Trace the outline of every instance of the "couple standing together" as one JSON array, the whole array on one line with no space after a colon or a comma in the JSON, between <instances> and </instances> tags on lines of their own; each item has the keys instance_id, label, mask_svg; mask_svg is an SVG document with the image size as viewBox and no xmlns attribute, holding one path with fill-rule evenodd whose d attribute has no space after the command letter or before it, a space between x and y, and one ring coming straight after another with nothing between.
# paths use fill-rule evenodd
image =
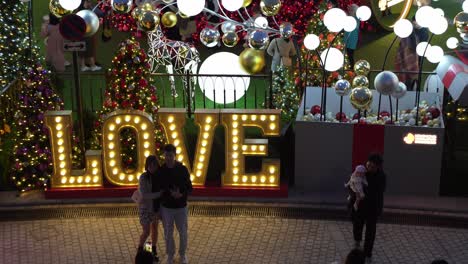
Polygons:
<instances>
[{"instance_id":1,"label":"couple standing together","mask_svg":"<svg viewBox=\"0 0 468 264\"><path fill-rule=\"evenodd\" d=\"M138 252L143 252L143 247L151 231L153 260L159 261L157 254L158 223L160 218L162 220L166 245L167 263L172 264L174 259L175 249L174 234L174 223L178 231L180 240L179 248L180 262L184 264L188 263L186 252L188 241L188 219L187 196L192 190L192 186L188 170L185 166L176 160L176 149L173 145L169 144L164 147L165 163L160 167L156 156L148 156L145 165L145 172L139 177L139 198L136 199L139 205L139 219L143 230L139 240Z\"/></svg>"}]
</instances>

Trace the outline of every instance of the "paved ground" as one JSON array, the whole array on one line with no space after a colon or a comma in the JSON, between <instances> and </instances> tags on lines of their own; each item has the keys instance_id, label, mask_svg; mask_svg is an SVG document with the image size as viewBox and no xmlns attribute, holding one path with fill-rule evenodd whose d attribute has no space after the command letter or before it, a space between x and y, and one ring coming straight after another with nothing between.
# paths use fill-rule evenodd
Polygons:
<instances>
[{"instance_id":1,"label":"paved ground","mask_svg":"<svg viewBox=\"0 0 468 264\"><path fill-rule=\"evenodd\" d=\"M248 264L252 263L308 263L329 264L343 258L352 245L351 226L348 222L293 219L238 217L210 217L192 216L189 220L189 263L225 264L230 263ZM132 263L140 228L136 217L117 217L108 219L96 218L85 218L0 222L0 263ZM429 263L433 259L443 257L451 263L468 263L468 229L458 229L380 224L378 230L374 263ZM164 255L164 244L161 240L158 244L160 255Z\"/></svg>"}]
</instances>

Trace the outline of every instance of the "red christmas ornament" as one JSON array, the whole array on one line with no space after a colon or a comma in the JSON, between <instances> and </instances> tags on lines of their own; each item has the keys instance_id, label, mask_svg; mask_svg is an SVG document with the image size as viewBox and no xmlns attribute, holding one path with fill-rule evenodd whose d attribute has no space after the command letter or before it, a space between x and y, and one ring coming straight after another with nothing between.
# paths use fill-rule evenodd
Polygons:
<instances>
[{"instance_id":1,"label":"red christmas ornament","mask_svg":"<svg viewBox=\"0 0 468 264\"><path fill-rule=\"evenodd\" d=\"M149 83L145 80L147 79L140 79L139 84L141 87L146 87L148 84Z\"/></svg>"},{"instance_id":2,"label":"red christmas ornament","mask_svg":"<svg viewBox=\"0 0 468 264\"><path fill-rule=\"evenodd\" d=\"M321 111L321 107L319 105L316 105L312 106L312 107L310 111L311 114L314 115L319 114Z\"/></svg>"},{"instance_id":3,"label":"red christmas ornament","mask_svg":"<svg viewBox=\"0 0 468 264\"><path fill-rule=\"evenodd\" d=\"M432 105L429 109L429 111L431 114L433 119L437 118L439 117L441 112L440 111L437 107L433 106Z\"/></svg>"},{"instance_id":4,"label":"red christmas ornament","mask_svg":"<svg viewBox=\"0 0 468 264\"><path fill-rule=\"evenodd\" d=\"M352 119L355 120L355 119L359 119L360 117L359 113L356 113L354 114Z\"/></svg>"},{"instance_id":5,"label":"red christmas ornament","mask_svg":"<svg viewBox=\"0 0 468 264\"><path fill-rule=\"evenodd\" d=\"M390 117L390 113L386 111L381 111L380 114L381 119L383 117Z\"/></svg>"},{"instance_id":6,"label":"red christmas ornament","mask_svg":"<svg viewBox=\"0 0 468 264\"><path fill-rule=\"evenodd\" d=\"M422 125L427 125L427 122L431 119L428 117L423 117L421 121L422 123Z\"/></svg>"},{"instance_id":7,"label":"red christmas ornament","mask_svg":"<svg viewBox=\"0 0 468 264\"><path fill-rule=\"evenodd\" d=\"M346 119L347 118L345 113L341 112L338 112L335 117L336 117L337 120L340 120L340 116L342 121Z\"/></svg>"}]
</instances>

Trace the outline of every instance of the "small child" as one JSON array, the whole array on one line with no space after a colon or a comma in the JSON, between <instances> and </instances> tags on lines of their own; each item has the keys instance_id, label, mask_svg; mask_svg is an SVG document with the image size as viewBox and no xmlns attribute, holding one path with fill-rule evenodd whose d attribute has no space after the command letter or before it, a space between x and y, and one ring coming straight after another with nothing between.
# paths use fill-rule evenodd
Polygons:
<instances>
[{"instance_id":1,"label":"small child","mask_svg":"<svg viewBox=\"0 0 468 264\"><path fill-rule=\"evenodd\" d=\"M354 205L353 205L355 210L358 210L358 208L360 201L364 199L365 195L363 190L363 186L368 184L368 183L365 177L366 170L365 166L361 165L357 165L359 166L356 166L355 170L352 174L349 181L345 184L345 187L349 187L355 194L356 195L356 199ZM350 194L347 198L349 202L351 199L351 195Z\"/></svg>"}]
</instances>

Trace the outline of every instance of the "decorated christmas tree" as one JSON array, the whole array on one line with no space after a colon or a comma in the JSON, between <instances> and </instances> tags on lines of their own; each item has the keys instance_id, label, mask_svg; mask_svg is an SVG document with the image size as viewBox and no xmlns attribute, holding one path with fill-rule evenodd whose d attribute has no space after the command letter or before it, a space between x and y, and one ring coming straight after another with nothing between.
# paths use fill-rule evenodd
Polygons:
<instances>
[{"instance_id":1,"label":"decorated christmas tree","mask_svg":"<svg viewBox=\"0 0 468 264\"><path fill-rule=\"evenodd\" d=\"M101 149L102 143L102 124L107 114L119 109L134 109L146 112L151 115L155 124L156 153L161 153L162 144L165 142L163 134L158 122L157 115L159 107L156 92L156 87L150 84L149 75L150 66L147 61L147 57L145 51L141 48L139 43L132 38L122 42L115 56L112 61L112 66L110 70L111 79L105 93L105 99L102 111L98 115L98 119L95 123L94 140L92 147L97 149ZM122 154L123 165L128 171L136 168L137 149L136 138L131 129L124 129L121 134Z\"/></svg>"},{"instance_id":2,"label":"decorated christmas tree","mask_svg":"<svg viewBox=\"0 0 468 264\"><path fill-rule=\"evenodd\" d=\"M24 85L19 94L17 109L14 117L15 123L15 143L13 153L13 162L11 178L18 189L22 191L26 191L34 189L43 189L52 172L52 161L50 145L48 136L49 132L44 122L44 113L49 110L61 110L63 107L63 102L54 91L50 85L49 74L50 73L38 64L29 69L24 80Z\"/></svg>"},{"instance_id":3,"label":"decorated christmas tree","mask_svg":"<svg viewBox=\"0 0 468 264\"><path fill-rule=\"evenodd\" d=\"M320 40L320 44L316 51L318 52L307 50L303 45L301 48L301 57L300 59L303 63L303 68L301 74L297 66L294 74L296 78L296 83L300 83L301 79L303 86L321 86L323 81L323 72L321 67L319 54L328 48L333 41L333 47L338 49L343 52L345 48L343 37L343 33L338 33L329 32L323 22L323 18L327 10L334 7L329 1L322 1L317 10L313 15L309 22L308 33L314 34L318 36ZM354 76L353 72L349 70L349 62L345 51L345 57L344 70L340 70L336 72L326 72L326 87L332 87L335 82L341 77L351 81ZM335 36L337 39L334 40Z\"/></svg>"},{"instance_id":4,"label":"decorated christmas tree","mask_svg":"<svg viewBox=\"0 0 468 264\"><path fill-rule=\"evenodd\" d=\"M16 79L19 74L26 74L27 68L31 66L34 56L38 50L30 38L28 18L28 2L22 2L18 0L0 0L0 24L2 25L0 28L0 87L5 87L7 84Z\"/></svg>"},{"instance_id":5,"label":"decorated christmas tree","mask_svg":"<svg viewBox=\"0 0 468 264\"><path fill-rule=\"evenodd\" d=\"M273 79L273 104L274 108L282 110L282 120L287 123L295 119L298 108L299 100L295 86L291 78L288 68L281 66L275 73Z\"/></svg>"}]
</instances>

